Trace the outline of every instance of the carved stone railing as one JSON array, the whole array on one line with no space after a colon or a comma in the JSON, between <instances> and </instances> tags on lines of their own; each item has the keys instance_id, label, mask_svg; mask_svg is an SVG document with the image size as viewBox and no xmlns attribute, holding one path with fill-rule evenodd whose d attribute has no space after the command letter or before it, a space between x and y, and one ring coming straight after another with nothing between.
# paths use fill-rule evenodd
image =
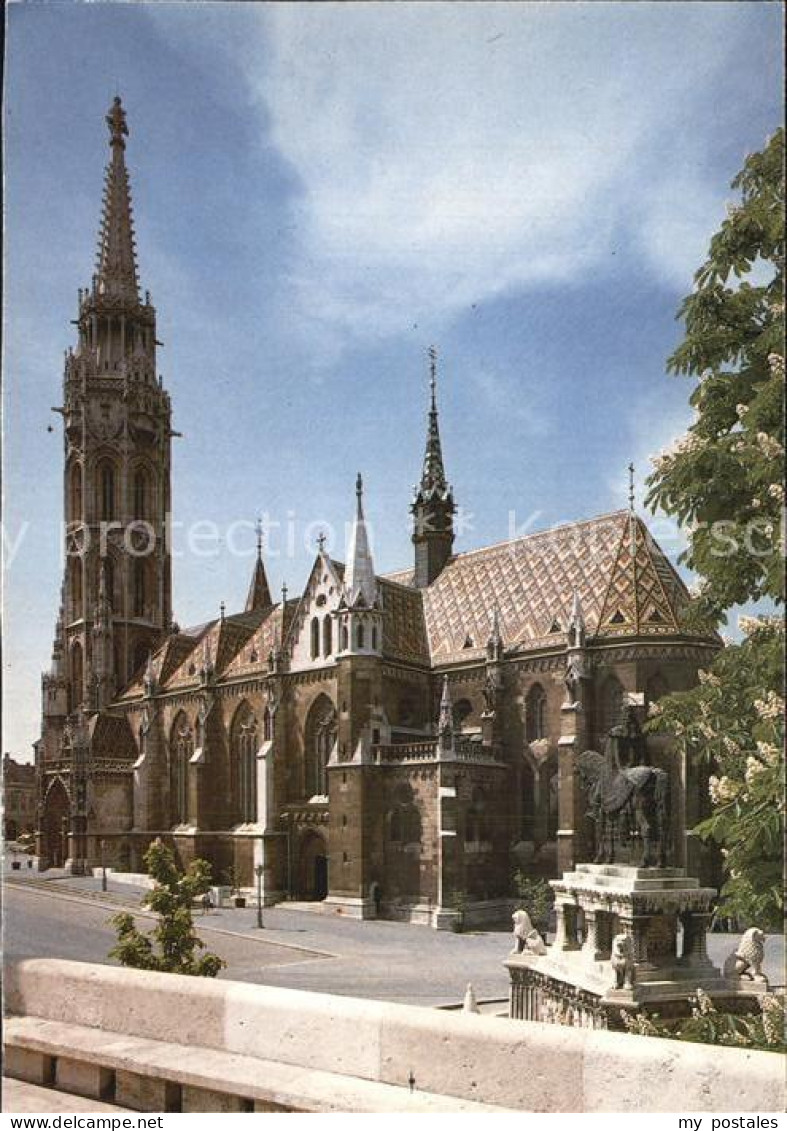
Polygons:
<instances>
[{"instance_id":1,"label":"carved stone railing","mask_svg":"<svg viewBox=\"0 0 787 1131\"><path fill-rule=\"evenodd\" d=\"M389 745L377 745L372 747L372 751L375 761L379 764L396 764L421 761L434 761L437 757L437 743L435 739L426 741Z\"/></svg>"}]
</instances>

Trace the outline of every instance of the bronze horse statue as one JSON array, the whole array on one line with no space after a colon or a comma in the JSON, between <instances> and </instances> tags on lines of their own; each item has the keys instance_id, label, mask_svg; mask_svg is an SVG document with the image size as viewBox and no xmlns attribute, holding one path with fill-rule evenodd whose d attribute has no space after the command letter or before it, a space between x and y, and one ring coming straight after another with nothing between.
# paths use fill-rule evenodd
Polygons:
<instances>
[{"instance_id":1,"label":"bronze horse statue","mask_svg":"<svg viewBox=\"0 0 787 1131\"><path fill-rule=\"evenodd\" d=\"M664 770L647 765L621 766L618 750L620 741L628 738L626 727L615 727L609 734L603 755L593 750L587 750L577 757L576 770L589 801L589 815L596 825L596 863L614 863L617 846L637 835L643 840L641 867L664 867L666 862L668 830L669 776Z\"/></svg>"}]
</instances>

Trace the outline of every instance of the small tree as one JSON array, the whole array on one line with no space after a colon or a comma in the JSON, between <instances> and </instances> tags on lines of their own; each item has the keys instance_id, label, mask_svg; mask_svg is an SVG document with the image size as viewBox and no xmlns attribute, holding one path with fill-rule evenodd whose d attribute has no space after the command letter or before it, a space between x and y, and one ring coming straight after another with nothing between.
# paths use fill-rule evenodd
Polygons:
<instances>
[{"instance_id":1,"label":"small tree","mask_svg":"<svg viewBox=\"0 0 787 1131\"><path fill-rule=\"evenodd\" d=\"M192 917L192 901L206 893L211 885L211 866L202 859L192 861L184 875L178 868L172 852L157 839L148 849L144 857L146 868L156 885L143 899L143 903L159 916L158 923L148 935L140 931L130 913L122 912L112 917L111 922L117 931L118 941L109 954L125 966L143 969L197 976L215 977L227 963L213 953L197 954L205 945L196 934Z\"/></svg>"}]
</instances>

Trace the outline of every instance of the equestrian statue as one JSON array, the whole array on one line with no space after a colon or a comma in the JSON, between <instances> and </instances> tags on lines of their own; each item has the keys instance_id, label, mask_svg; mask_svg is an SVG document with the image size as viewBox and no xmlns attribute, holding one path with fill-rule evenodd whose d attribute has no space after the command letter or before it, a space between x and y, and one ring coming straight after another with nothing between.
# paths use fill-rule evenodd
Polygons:
<instances>
[{"instance_id":1,"label":"equestrian statue","mask_svg":"<svg viewBox=\"0 0 787 1131\"><path fill-rule=\"evenodd\" d=\"M611 729L606 742L604 754L589 749L577 757L575 772L579 775L581 787L586 792L589 807L588 814L594 823L596 832L596 863L614 863L619 846L627 844L634 838L642 838L641 867L665 867L667 859L669 791L669 776L664 770L646 764L624 765L621 756L628 754L632 761L645 756L645 746L633 713L621 724Z\"/></svg>"}]
</instances>

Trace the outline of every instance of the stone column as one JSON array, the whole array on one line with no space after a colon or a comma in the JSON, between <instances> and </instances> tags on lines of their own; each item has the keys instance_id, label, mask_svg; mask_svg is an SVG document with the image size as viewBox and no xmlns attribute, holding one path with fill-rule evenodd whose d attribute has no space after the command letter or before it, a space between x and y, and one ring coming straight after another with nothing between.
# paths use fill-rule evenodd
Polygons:
<instances>
[{"instance_id":1,"label":"stone column","mask_svg":"<svg viewBox=\"0 0 787 1131\"><path fill-rule=\"evenodd\" d=\"M584 908L586 934L582 947L582 954L585 961L594 963L602 960L604 955L599 943L598 932L599 926L596 909Z\"/></svg>"},{"instance_id":2,"label":"stone column","mask_svg":"<svg viewBox=\"0 0 787 1131\"><path fill-rule=\"evenodd\" d=\"M553 945L556 950L567 951L578 949L576 929L576 909L575 905L557 901L555 905L556 919L556 931Z\"/></svg>"},{"instance_id":3,"label":"stone column","mask_svg":"<svg viewBox=\"0 0 787 1131\"><path fill-rule=\"evenodd\" d=\"M693 967L705 967L712 968L713 964L707 952L707 933L710 917L710 912L687 911L680 915L684 930L683 943L683 962Z\"/></svg>"}]
</instances>

